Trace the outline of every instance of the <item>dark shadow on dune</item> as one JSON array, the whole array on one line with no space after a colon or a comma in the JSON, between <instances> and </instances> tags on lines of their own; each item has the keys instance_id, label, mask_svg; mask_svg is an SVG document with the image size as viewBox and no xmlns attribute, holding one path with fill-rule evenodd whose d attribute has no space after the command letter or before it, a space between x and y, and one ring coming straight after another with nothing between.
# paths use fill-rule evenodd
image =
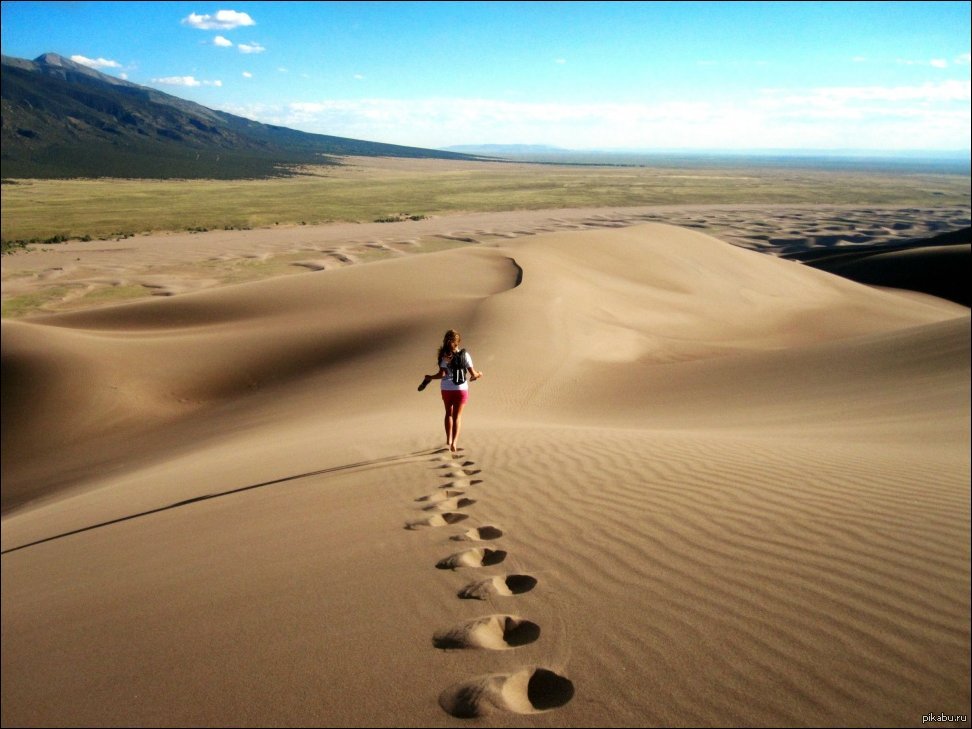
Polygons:
<instances>
[{"instance_id":1,"label":"dark shadow on dune","mask_svg":"<svg viewBox=\"0 0 972 729\"><path fill-rule=\"evenodd\" d=\"M510 257L509 259L517 271L517 273L513 288L518 287L522 282L524 273L523 269L514 258Z\"/></svg>"},{"instance_id":2,"label":"dark shadow on dune","mask_svg":"<svg viewBox=\"0 0 972 729\"><path fill-rule=\"evenodd\" d=\"M401 460L429 454L434 451L425 450L417 452L384 457L371 460L337 466L284 477L269 481L240 487L220 492L195 497L157 508L125 516L47 537L4 550L0 554L4 555L12 552L88 531L190 505L200 502L223 497L319 475L329 474L346 470L360 469L385 465Z\"/></svg>"},{"instance_id":3,"label":"dark shadow on dune","mask_svg":"<svg viewBox=\"0 0 972 729\"><path fill-rule=\"evenodd\" d=\"M969 273L972 256L972 227L927 238L891 243L815 248L795 252L781 256L864 284L911 290L929 294L966 306L971 304Z\"/></svg>"}]
</instances>

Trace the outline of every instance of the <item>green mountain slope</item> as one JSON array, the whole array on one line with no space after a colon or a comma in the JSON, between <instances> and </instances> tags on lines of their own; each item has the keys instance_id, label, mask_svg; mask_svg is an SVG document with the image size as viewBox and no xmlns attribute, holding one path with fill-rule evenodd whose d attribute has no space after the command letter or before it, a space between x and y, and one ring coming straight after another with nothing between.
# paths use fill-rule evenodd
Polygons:
<instances>
[{"instance_id":1,"label":"green mountain slope","mask_svg":"<svg viewBox=\"0 0 972 729\"><path fill-rule=\"evenodd\" d=\"M248 120L103 74L54 54L46 54L32 61L3 56L0 85L2 100L2 147L0 153L4 178L126 177L131 178L256 178L290 174L294 165L330 163L332 155L346 155L473 159L469 155L307 133Z\"/></svg>"}]
</instances>

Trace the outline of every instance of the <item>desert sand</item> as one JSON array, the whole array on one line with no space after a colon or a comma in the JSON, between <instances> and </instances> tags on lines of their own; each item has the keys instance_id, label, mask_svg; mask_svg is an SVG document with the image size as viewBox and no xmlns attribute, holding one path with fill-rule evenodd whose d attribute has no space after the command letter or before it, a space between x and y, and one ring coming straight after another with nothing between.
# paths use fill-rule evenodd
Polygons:
<instances>
[{"instance_id":1,"label":"desert sand","mask_svg":"<svg viewBox=\"0 0 972 729\"><path fill-rule=\"evenodd\" d=\"M970 715L970 309L930 295L866 286L782 257L731 244L669 212L676 225L647 221L648 211L612 215L580 210L552 224L539 213L394 224L411 228L355 228L355 246L472 231L480 244L356 265L324 265L302 273L231 286L190 285L170 271L168 297L3 322L2 720L4 725L213 726L920 726L925 714ZM445 329L457 328L484 378L472 384L458 455L444 450L439 393L416 391ZM324 252L349 234L328 228L164 236L169 245L143 247L170 262L258 252L257 238L292 252L287 236L316 235ZM108 253L130 277L147 270L140 239L118 242L135 253ZM795 215L782 210L732 213L755 222ZM788 244L767 232L748 246ZM4 273L37 263L11 256ZM48 256L78 256L70 246Z\"/></svg>"},{"instance_id":2,"label":"desert sand","mask_svg":"<svg viewBox=\"0 0 972 729\"><path fill-rule=\"evenodd\" d=\"M473 244L492 243L548 232L613 229L655 221L703 231L732 244L771 255L798 259L828 257L843 252L859 252L881 246L897 251L911 247L913 241L966 230L972 225L970 207L914 207L807 205L729 205L725 204L508 211L499 213L468 213L389 223L339 223L206 232L159 233L114 239L31 245L31 251L2 258L3 302L21 296L43 294L51 299L40 308L51 311L91 307L111 300L113 292L134 290L137 295L170 296L247 280L294 273L329 270L363 262ZM962 257L970 257L967 236Z\"/></svg>"}]
</instances>

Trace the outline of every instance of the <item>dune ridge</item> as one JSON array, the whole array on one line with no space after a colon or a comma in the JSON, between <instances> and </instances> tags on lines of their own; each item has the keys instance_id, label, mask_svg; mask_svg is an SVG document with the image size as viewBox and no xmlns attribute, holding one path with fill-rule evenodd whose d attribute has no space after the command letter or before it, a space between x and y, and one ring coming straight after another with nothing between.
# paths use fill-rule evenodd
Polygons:
<instances>
[{"instance_id":1,"label":"dune ridge","mask_svg":"<svg viewBox=\"0 0 972 729\"><path fill-rule=\"evenodd\" d=\"M452 726L468 715L487 726L536 726L726 725L918 725L928 711L969 712L969 311L953 302L864 286L797 263L732 246L696 230L650 223L613 229L562 231L21 322L3 320L3 724ZM438 396L415 391L445 327L459 328L484 378L474 383L458 457L443 451Z\"/></svg>"}]
</instances>

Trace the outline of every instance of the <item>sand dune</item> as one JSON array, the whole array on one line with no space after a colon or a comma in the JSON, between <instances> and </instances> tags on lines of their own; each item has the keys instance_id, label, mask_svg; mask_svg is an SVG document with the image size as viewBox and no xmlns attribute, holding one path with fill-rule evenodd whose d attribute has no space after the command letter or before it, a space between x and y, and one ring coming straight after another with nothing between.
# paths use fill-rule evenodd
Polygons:
<instances>
[{"instance_id":1,"label":"sand dune","mask_svg":"<svg viewBox=\"0 0 972 729\"><path fill-rule=\"evenodd\" d=\"M910 248L902 250L882 250L848 253L816 260L810 264L816 267L863 283L921 291L968 306L972 303L967 274L972 256L972 245L967 242L940 246ZM970 237L966 231L966 241Z\"/></svg>"},{"instance_id":2,"label":"sand dune","mask_svg":"<svg viewBox=\"0 0 972 729\"><path fill-rule=\"evenodd\" d=\"M794 262L732 246L696 230L650 223L502 238L490 243L106 308L3 323L3 724L8 725L193 725L458 726L473 717L483 726L789 725L920 725L923 714L970 714L969 309L941 299L876 289ZM485 378L474 384L458 458L443 450L438 394L414 391L447 327L459 328Z\"/></svg>"},{"instance_id":3,"label":"sand dune","mask_svg":"<svg viewBox=\"0 0 972 729\"><path fill-rule=\"evenodd\" d=\"M251 230L163 233L107 240L32 245L29 250L2 258L3 303L16 316L23 304L28 313L60 311L103 305L124 296L172 296L247 280L337 268L381 257L397 257L464 245L504 241L546 232L615 229L654 221L702 231L741 247L804 261L844 254L870 253L924 246L928 240L940 238L966 244L970 208L808 205L728 205L722 204L507 211L500 213L472 213L386 223L336 223L321 225L279 226ZM951 286L943 290L940 281L931 280L934 295L949 298ZM911 289L922 279L909 276ZM954 235L964 235L966 240L949 240Z\"/></svg>"}]
</instances>

